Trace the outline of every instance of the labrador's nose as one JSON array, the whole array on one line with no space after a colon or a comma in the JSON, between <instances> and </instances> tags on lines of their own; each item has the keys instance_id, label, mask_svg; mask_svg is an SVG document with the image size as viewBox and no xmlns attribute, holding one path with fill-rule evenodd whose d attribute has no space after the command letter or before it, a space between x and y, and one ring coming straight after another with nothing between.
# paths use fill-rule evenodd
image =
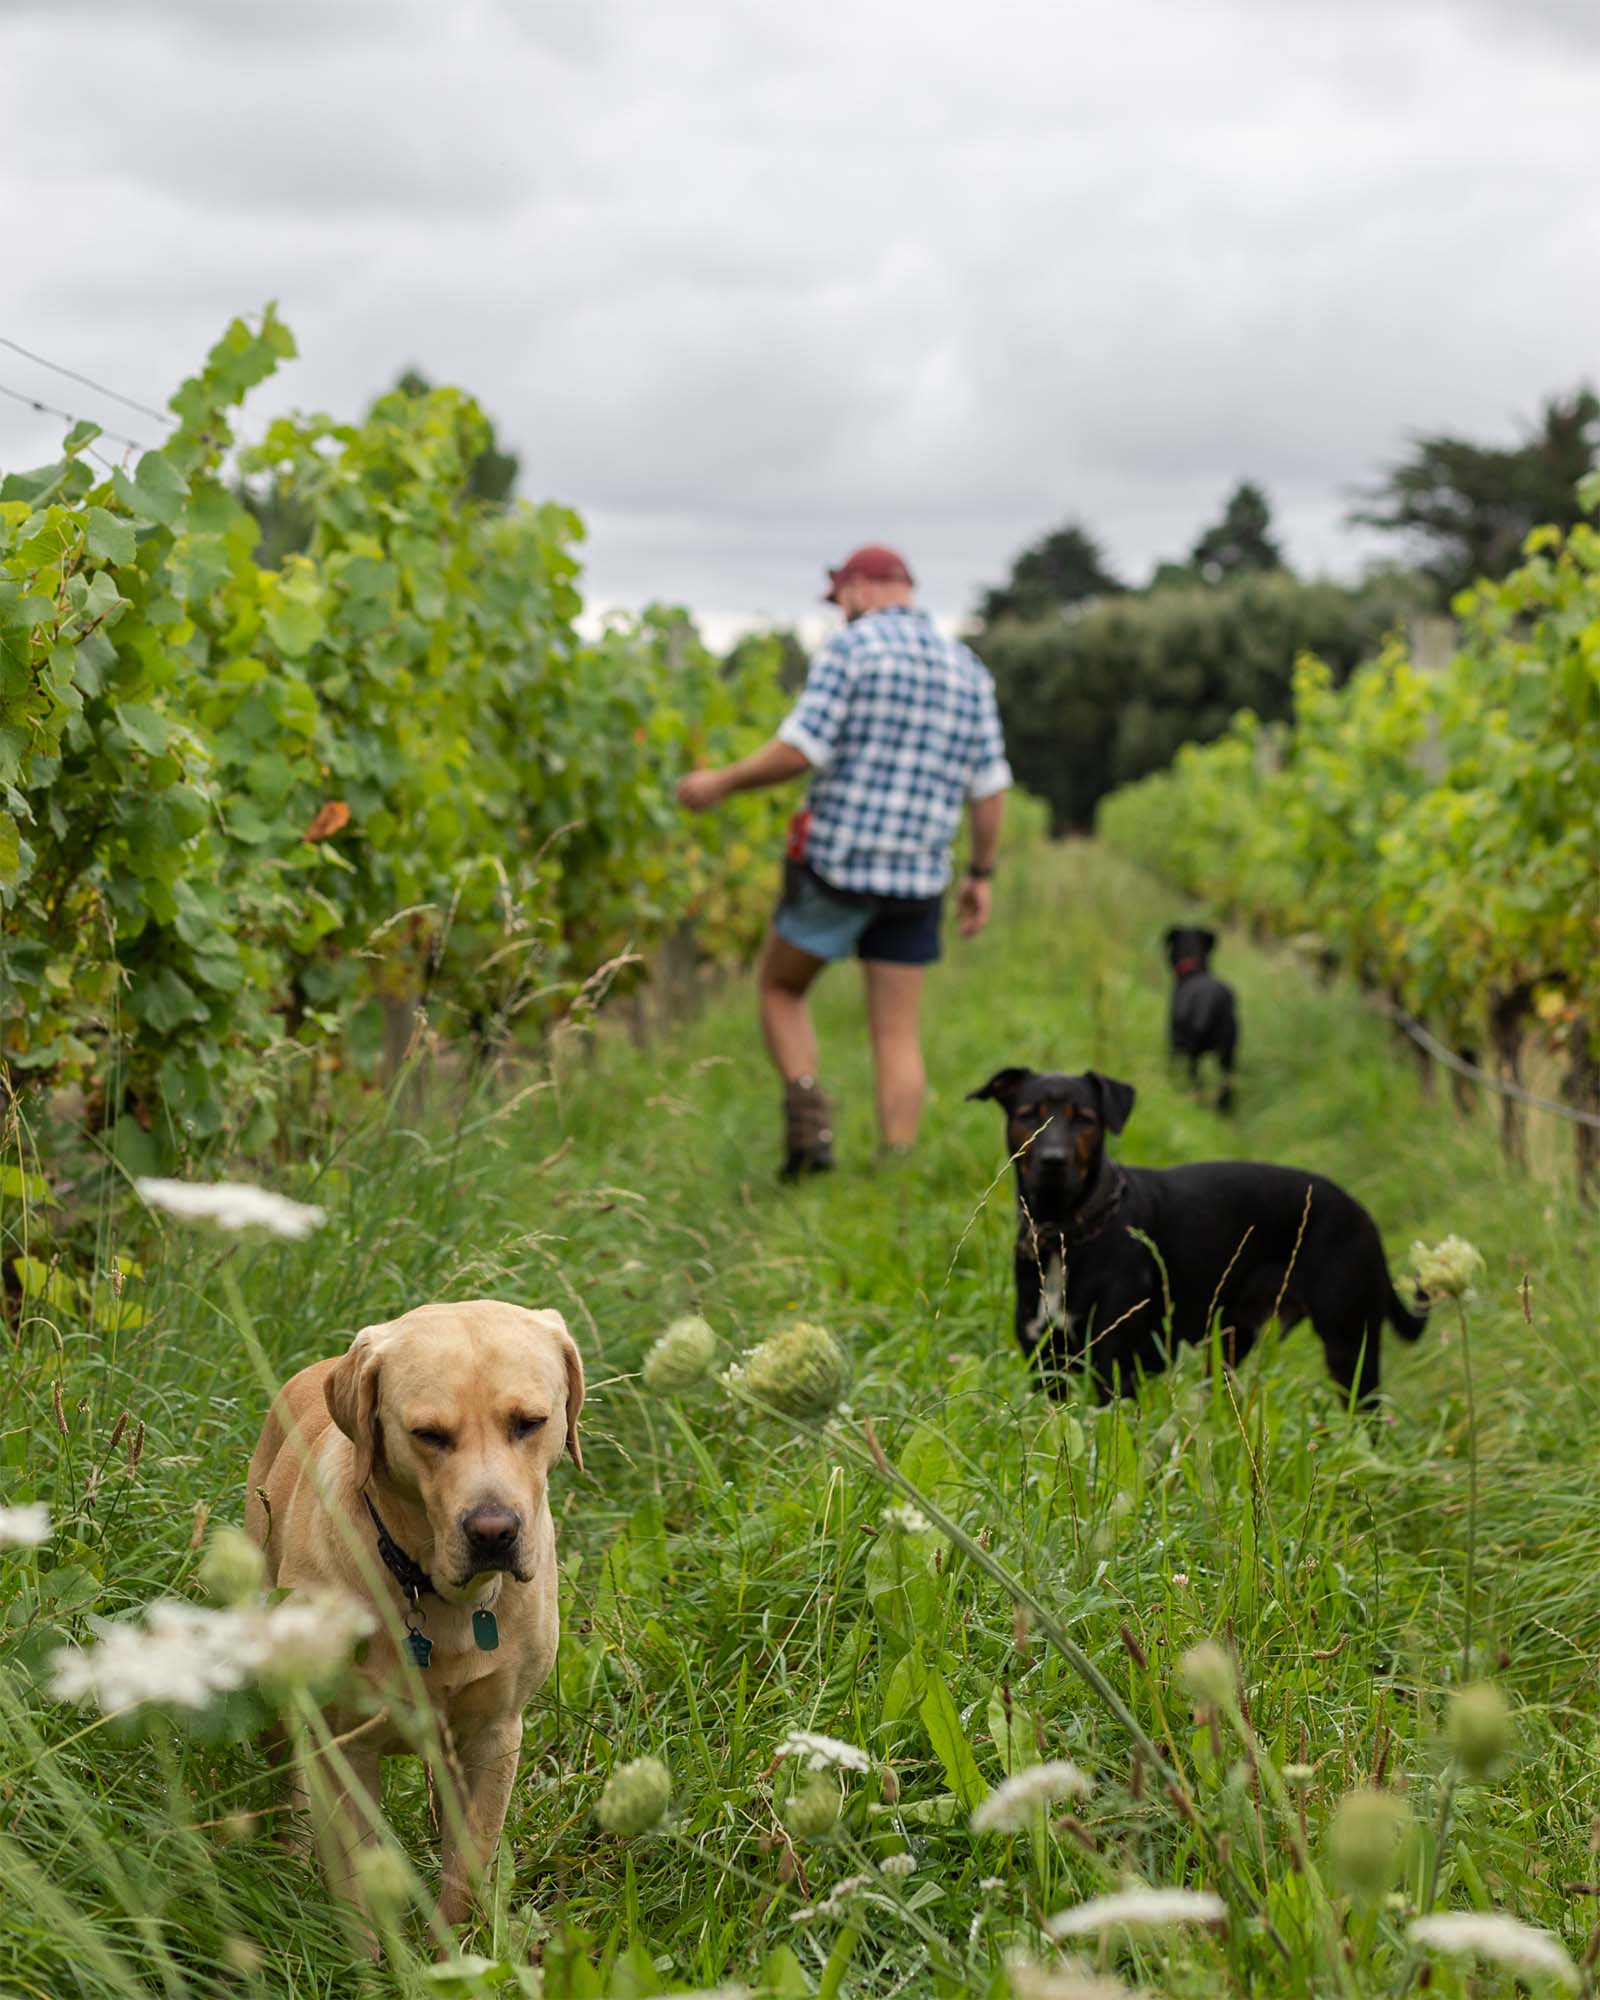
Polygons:
<instances>
[{"instance_id":1,"label":"labrador's nose","mask_svg":"<svg viewBox=\"0 0 1600 2000\"><path fill-rule=\"evenodd\" d=\"M512 1554L522 1527L522 1517L510 1508L493 1503L477 1506L462 1517L461 1528L472 1557L488 1568L506 1563Z\"/></svg>"}]
</instances>

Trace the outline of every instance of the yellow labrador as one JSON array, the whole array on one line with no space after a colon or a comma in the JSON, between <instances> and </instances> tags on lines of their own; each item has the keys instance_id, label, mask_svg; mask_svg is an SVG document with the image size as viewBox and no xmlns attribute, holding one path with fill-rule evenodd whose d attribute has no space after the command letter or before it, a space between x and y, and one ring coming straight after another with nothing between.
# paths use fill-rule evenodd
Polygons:
<instances>
[{"instance_id":1,"label":"yellow labrador","mask_svg":"<svg viewBox=\"0 0 1600 2000\"><path fill-rule=\"evenodd\" d=\"M480 1300L423 1306L359 1332L345 1356L312 1364L291 1378L275 1399L248 1471L246 1528L266 1553L269 1583L277 1587L340 1589L371 1603L370 1573L380 1575L430 1700L460 1790L465 1839L446 1814L440 1916L453 1925L468 1912L474 1880L499 1841L516 1772L526 1705L549 1673L559 1639L555 1539L546 1486L564 1445L581 1471L577 1423L585 1395L582 1360L560 1313ZM367 1799L379 1798L380 1757L409 1748L385 1714L357 1729L357 1716L334 1710L329 1719L337 1732L355 1731L343 1750ZM338 1799L331 1841L324 1841L334 1892L360 1902L354 1871L359 1849L376 1838L369 1820L330 1772ZM362 1678L379 1689L397 1679L396 1640L381 1625L361 1664Z\"/></svg>"}]
</instances>

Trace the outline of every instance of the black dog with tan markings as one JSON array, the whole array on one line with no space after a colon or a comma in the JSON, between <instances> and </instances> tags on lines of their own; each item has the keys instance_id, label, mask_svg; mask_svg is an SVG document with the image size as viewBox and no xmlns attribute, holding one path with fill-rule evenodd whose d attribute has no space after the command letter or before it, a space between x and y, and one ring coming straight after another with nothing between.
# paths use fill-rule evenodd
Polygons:
<instances>
[{"instance_id":1,"label":"black dog with tan markings","mask_svg":"<svg viewBox=\"0 0 1600 2000\"><path fill-rule=\"evenodd\" d=\"M1323 1344L1328 1370L1345 1395L1369 1405L1379 1390L1381 1329L1386 1320L1407 1341L1420 1336L1426 1319L1403 1304L1394 1290L1376 1224L1356 1198L1322 1175L1286 1167L1230 1160L1157 1169L1124 1168L1105 1154L1105 1136L1122 1132L1136 1098L1133 1086L1091 1071L1076 1076L1011 1067L996 1072L970 1099L998 1101L1006 1113L1008 1148L1015 1161L1019 1222L1016 1250L1016 1337L1054 1394L1064 1393L1067 1371L1086 1371L1099 1401L1135 1391L1139 1376L1165 1369L1175 1344L1204 1342L1215 1319L1229 1363L1241 1361L1273 1317L1285 1331L1308 1318Z\"/></svg>"}]
</instances>

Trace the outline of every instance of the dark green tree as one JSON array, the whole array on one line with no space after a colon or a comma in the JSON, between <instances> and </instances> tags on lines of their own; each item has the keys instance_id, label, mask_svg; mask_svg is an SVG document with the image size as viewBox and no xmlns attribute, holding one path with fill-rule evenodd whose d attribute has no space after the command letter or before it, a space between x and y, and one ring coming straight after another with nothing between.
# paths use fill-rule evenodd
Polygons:
<instances>
[{"instance_id":1,"label":"dark green tree","mask_svg":"<svg viewBox=\"0 0 1600 2000\"><path fill-rule=\"evenodd\" d=\"M1068 523L1038 540L1015 559L1008 582L984 592L977 613L984 626L1006 619L1032 620L1092 599L1121 593L1125 587L1109 570L1096 540L1077 523Z\"/></svg>"},{"instance_id":2,"label":"dark green tree","mask_svg":"<svg viewBox=\"0 0 1600 2000\"><path fill-rule=\"evenodd\" d=\"M1245 480L1230 494L1220 519L1200 534L1191 552L1190 565L1204 582L1216 583L1251 572L1264 573L1286 568L1280 551L1272 536L1272 509L1263 489Z\"/></svg>"},{"instance_id":3,"label":"dark green tree","mask_svg":"<svg viewBox=\"0 0 1600 2000\"><path fill-rule=\"evenodd\" d=\"M1600 460L1600 399L1591 386L1580 385L1570 396L1547 399L1538 422L1514 448L1492 447L1445 435L1415 437L1409 455L1392 466L1349 517L1354 522L1405 536L1421 567L1450 597L1480 577L1501 578L1516 565L1524 538L1534 527L1548 523L1567 530L1580 520L1574 487Z\"/></svg>"}]
</instances>

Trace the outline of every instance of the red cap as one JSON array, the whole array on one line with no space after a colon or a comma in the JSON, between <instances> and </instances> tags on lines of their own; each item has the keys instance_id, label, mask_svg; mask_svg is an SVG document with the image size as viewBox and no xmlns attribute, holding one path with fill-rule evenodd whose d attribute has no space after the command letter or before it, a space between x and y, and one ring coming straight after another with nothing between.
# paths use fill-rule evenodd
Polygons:
<instances>
[{"instance_id":1,"label":"red cap","mask_svg":"<svg viewBox=\"0 0 1600 2000\"><path fill-rule=\"evenodd\" d=\"M913 579L905 560L894 550L882 545L865 545L851 553L840 567L828 571L831 587L824 595L824 601L837 603L837 586L849 579L912 584Z\"/></svg>"}]
</instances>

